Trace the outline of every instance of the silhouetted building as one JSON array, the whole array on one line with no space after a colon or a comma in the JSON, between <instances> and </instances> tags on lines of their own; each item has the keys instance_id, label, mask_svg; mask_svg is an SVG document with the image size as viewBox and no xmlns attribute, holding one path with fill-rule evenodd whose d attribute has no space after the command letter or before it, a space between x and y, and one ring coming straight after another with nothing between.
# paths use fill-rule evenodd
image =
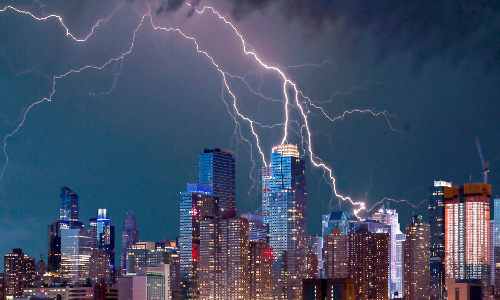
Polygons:
<instances>
[{"instance_id":1,"label":"silhouetted building","mask_svg":"<svg viewBox=\"0 0 500 300\"><path fill-rule=\"evenodd\" d=\"M269 210L269 225L270 245L273 249L274 264L273 268L274 276L274 295L276 300L289 299L299 299L302 294L302 280L306 275L306 221L307 205L305 170L305 162L300 157L297 145L289 144L282 144L273 148L271 157L270 172L268 178L263 177L263 185L269 185L269 204L263 201L263 212ZM269 208L264 208L266 204Z\"/></svg>"},{"instance_id":2,"label":"silhouetted building","mask_svg":"<svg viewBox=\"0 0 500 300\"><path fill-rule=\"evenodd\" d=\"M3 288L5 297L21 297L24 289L33 286L35 282L35 258L30 258L22 252L22 249L17 248L11 253L4 254L4 269Z\"/></svg>"},{"instance_id":3,"label":"silhouetted building","mask_svg":"<svg viewBox=\"0 0 500 300\"><path fill-rule=\"evenodd\" d=\"M199 154L199 184L210 185L212 188L212 194L219 197L219 211L226 210L235 210L235 163L234 152L232 151L216 148L210 148L208 149L204 149L204 152Z\"/></svg>"},{"instance_id":4,"label":"silhouetted building","mask_svg":"<svg viewBox=\"0 0 500 300\"><path fill-rule=\"evenodd\" d=\"M490 218L489 201L491 194L491 185L482 183L470 183L460 187L456 186L444 189L445 208L445 270L446 278L463 279L481 279L483 282L483 291L484 295L489 295L491 291L490 286L490 266L489 255L490 229L489 222Z\"/></svg>"},{"instance_id":5,"label":"silhouetted building","mask_svg":"<svg viewBox=\"0 0 500 300\"><path fill-rule=\"evenodd\" d=\"M445 247L445 210L444 189L452 187L452 183L443 181L434 181L434 186L429 187L429 208L430 242L431 269L430 274L430 297L434 300L439 300L443 299L445 290L445 275L444 271Z\"/></svg>"},{"instance_id":6,"label":"silhouetted building","mask_svg":"<svg viewBox=\"0 0 500 300\"><path fill-rule=\"evenodd\" d=\"M303 279L303 292L302 299L305 300L353 300L359 298L355 298L354 279L343 278L341 279Z\"/></svg>"},{"instance_id":7,"label":"silhouetted building","mask_svg":"<svg viewBox=\"0 0 500 300\"><path fill-rule=\"evenodd\" d=\"M42 286L43 284L43 276L48 270L47 264L44 261L44 254L40 254L40 260L36 263L35 270L35 286Z\"/></svg>"},{"instance_id":8,"label":"silhouetted building","mask_svg":"<svg viewBox=\"0 0 500 300\"><path fill-rule=\"evenodd\" d=\"M348 251L349 273L351 278L354 279L355 289L355 299L361 300L376 299L388 299L389 267L389 238L390 226L369 220L365 222L359 222L355 224L355 233L348 234L348 239L349 247Z\"/></svg>"},{"instance_id":9,"label":"silhouetted building","mask_svg":"<svg viewBox=\"0 0 500 300\"><path fill-rule=\"evenodd\" d=\"M219 197L212 194L210 185L196 184L187 184L187 192L180 192L180 236L179 240L180 262L180 275L182 295L180 297L183 299L198 299L199 294L198 283L198 267L200 256L200 222L206 218L214 218L218 216L219 210L218 205Z\"/></svg>"},{"instance_id":10,"label":"silhouetted building","mask_svg":"<svg viewBox=\"0 0 500 300\"><path fill-rule=\"evenodd\" d=\"M137 243L139 240L139 233L136 227L136 219L133 211L128 211L125 220L125 226L122 232L122 244L121 259L121 263L122 275L126 274L127 267L126 262L127 248L131 245Z\"/></svg>"},{"instance_id":11,"label":"silhouetted building","mask_svg":"<svg viewBox=\"0 0 500 300\"><path fill-rule=\"evenodd\" d=\"M326 236L326 247L325 251L326 261L326 273L325 275L327 279L340 278L349 278L348 250L348 236L341 233L339 227L335 226L331 230L330 234Z\"/></svg>"},{"instance_id":12,"label":"silhouetted building","mask_svg":"<svg viewBox=\"0 0 500 300\"><path fill-rule=\"evenodd\" d=\"M407 225L406 230L406 238L404 252L404 263L405 267L404 274L404 295L406 300L420 300L429 299L430 260L430 252L429 241L430 237L429 230L429 223L422 223L422 216L418 215L415 215L412 222Z\"/></svg>"}]
</instances>

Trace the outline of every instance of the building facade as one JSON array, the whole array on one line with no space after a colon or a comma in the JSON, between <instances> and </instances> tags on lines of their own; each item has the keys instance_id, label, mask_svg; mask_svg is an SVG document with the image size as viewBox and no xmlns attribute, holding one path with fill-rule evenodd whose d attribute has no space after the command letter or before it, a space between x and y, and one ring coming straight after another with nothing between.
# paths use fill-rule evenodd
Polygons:
<instances>
[{"instance_id":1,"label":"building facade","mask_svg":"<svg viewBox=\"0 0 500 300\"><path fill-rule=\"evenodd\" d=\"M302 280L306 275L306 210L307 199L306 195L305 162L301 159L296 145L290 144L283 144L273 148L271 159L269 178L262 180L269 180L269 225L270 245L273 249L274 267L274 291L276 300L287 299L299 299L302 294Z\"/></svg>"},{"instance_id":2,"label":"building facade","mask_svg":"<svg viewBox=\"0 0 500 300\"><path fill-rule=\"evenodd\" d=\"M126 262L127 248L131 245L137 243L139 240L139 233L136 226L136 219L133 211L128 211L125 220L125 226L122 232L122 244L121 259L121 263L122 275L126 274L127 266Z\"/></svg>"},{"instance_id":3,"label":"building facade","mask_svg":"<svg viewBox=\"0 0 500 300\"><path fill-rule=\"evenodd\" d=\"M482 183L470 183L463 186L456 186L444 189L445 209L445 274L446 278L462 279L481 279L483 283L483 293L488 296L491 291L490 286L490 257L489 253L490 233L490 218L489 201L491 194L491 185Z\"/></svg>"},{"instance_id":4,"label":"building facade","mask_svg":"<svg viewBox=\"0 0 500 300\"><path fill-rule=\"evenodd\" d=\"M382 205L377 212L372 215L373 220L377 221L383 224L390 226L390 237L389 244L390 262L389 260L390 272L389 276L390 282L389 289L391 297L400 297L403 293L403 260L402 243L404 242L405 238L400 229L400 226L398 218L398 214L395 209L389 209L389 203L387 203L387 207Z\"/></svg>"},{"instance_id":5,"label":"building facade","mask_svg":"<svg viewBox=\"0 0 500 300\"><path fill-rule=\"evenodd\" d=\"M439 300L443 299L445 291L445 274L444 270L445 248L445 209L444 190L447 189L452 188L452 183L443 181L434 181L434 185L429 188L429 205L428 209L430 230L430 254L431 260L430 295L432 300Z\"/></svg>"},{"instance_id":6,"label":"building facade","mask_svg":"<svg viewBox=\"0 0 500 300\"><path fill-rule=\"evenodd\" d=\"M359 222L355 224L355 233L348 234L348 239L349 247L348 251L349 273L351 278L354 279L355 291L355 299L362 300L386 300L388 297L389 267L389 238L390 226L369 220L365 222Z\"/></svg>"},{"instance_id":7,"label":"building facade","mask_svg":"<svg viewBox=\"0 0 500 300\"><path fill-rule=\"evenodd\" d=\"M495 294L500 294L500 198L494 198L494 216L495 220L494 235L494 249L495 277L494 286Z\"/></svg>"},{"instance_id":8,"label":"building facade","mask_svg":"<svg viewBox=\"0 0 500 300\"><path fill-rule=\"evenodd\" d=\"M3 293L5 297L21 297L24 289L34 286L35 280L35 259L29 257L23 253L21 249L15 248L12 253L8 253L4 255L4 263L3 286Z\"/></svg>"},{"instance_id":9,"label":"building facade","mask_svg":"<svg viewBox=\"0 0 500 300\"><path fill-rule=\"evenodd\" d=\"M248 269L249 291L248 300L273 300L273 250L269 246L268 242L259 242L249 241L249 264Z\"/></svg>"},{"instance_id":10,"label":"building facade","mask_svg":"<svg viewBox=\"0 0 500 300\"><path fill-rule=\"evenodd\" d=\"M234 152L232 151L216 148L210 148L208 149L204 149L204 152L199 154L199 177L198 184L211 185L213 195L219 196L219 210L235 210L235 163Z\"/></svg>"},{"instance_id":11,"label":"building facade","mask_svg":"<svg viewBox=\"0 0 500 300\"><path fill-rule=\"evenodd\" d=\"M90 279L89 270L91 251L91 239L87 230L83 229L65 229L61 231L61 275L63 282L70 284L85 284L89 277Z\"/></svg>"},{"instance_id":12,"label":"building facade","mask_svg":"<svg viewBox=\"0 0 500 300\"><path fill-rule=\"evenodd\" d=\"M328 300L332 299L337 300L352 300L356 299L354 289L354 280L349 278L344 278L340 279L304 279L303 284L303 293L302 300Z\"/></svg>"},{"instance_id":13,"label":"building facade","mask_svg":"<svg viewBox=\"0 0 500 300\"><path fill-rule=\"evenodd\" d=\"M60 220L65 221L78 221L78 195L71 190L67 187L61 187L60 192Z\"/></svg>"},{"instance_id":14,"label":"building facade","mask_svg":"<svg viewBox=\"0 0 500 300\"><path fill-rule=\"evenodd\" d=\"M200 222L206 218L216 218L219 212L218 203L219 197L212 194L211 185L195 184L188 184L187 191L180 193L180 227L179 248L180 270L180 279L183 299L199 299L199 293L198 268L200 257Z\"/></svg>"},{"instance_id":15,"label":"building facade","mask_svg":"<svg viewBox=\"0 0 500 300\"><path fill-rule=\"evenodd\" d=\"M334 226L331 231L329 235L326 236L326 246L325 251L326 260L325 277L326 279L341 278L349 278L348 250L348 236L343 234L337 226Z\"/></svg>"},{"instance_id":16,"label":"building facade","mask_svg":"<svg viewBox=\"0 0 500 300\"><path fill-rule=\"evenodd\" d=\"M429 224L422 222L422 216L416 215L406 228L406 238L404 252L404 263L405 267L404 274L404 293L405 299L412 300L427 300L431 297L429 296L430 280L430 232Z\"/></svg>"}]
</instances>

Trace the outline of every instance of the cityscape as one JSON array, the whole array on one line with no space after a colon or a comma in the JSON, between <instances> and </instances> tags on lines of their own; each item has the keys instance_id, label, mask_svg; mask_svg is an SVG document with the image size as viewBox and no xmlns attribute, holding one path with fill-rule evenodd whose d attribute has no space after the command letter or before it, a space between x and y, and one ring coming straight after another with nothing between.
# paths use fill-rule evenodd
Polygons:
<instances>
[{"instance_id":1,"label":"cityscape","mask_svg":"<svg viewBox=\"0 0 500 300\"><path fill-rule=\"evenodd\" d=\"M47 244L47 261L29 257L16 247L4 256L4 273L0 275L0 299L117 299L121 300L160 299L474 299L493 299L500 294L500 242L500 225L490 218L491 185L487 184L488 162L484 164L484 182L457 185L444 181L436 181L429 187L427 224L420 215L415 215L406 226L400 224L397 211L385 203L364 221L348 211L337 210L322 216L322 234L307 234L307 181L305 175L305 161L301 159L297 144L281 144L273 148L270 165L262 168L262 211L236 214L235 183L236 166L234 152L218 148L206 148L198 157L198 179L179 194L180 236L158 241L141 241L134 212L126 212L122 234L120 266L115 256L117 235L105 208L98 208L96 218L89 219L88 230L79 219L79 197L68 187L60 187L60 218L48 226ZM495 211L500 212L500 198L494 199ZM477 148L482 158L480 143Z\"/></svg>"},{"instance_id":2,"label":"cityscape","mask_svg":"<svg viewBox=\"0 0 500 300\"><path fill-rule=\"evenodd\" d=\"M178 300L232 299L301 300L437 300L500 299L500 119L500 13L497 1L303 0L117 0L95 1L0 0L0 260L0 300Z\"/></svg>"}]
</instances>

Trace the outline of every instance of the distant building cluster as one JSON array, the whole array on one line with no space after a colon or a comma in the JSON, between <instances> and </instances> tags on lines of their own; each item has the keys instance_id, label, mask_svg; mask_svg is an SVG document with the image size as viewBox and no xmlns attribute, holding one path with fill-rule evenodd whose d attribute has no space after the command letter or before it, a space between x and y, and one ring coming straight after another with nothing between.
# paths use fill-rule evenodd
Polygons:
<instances>
[{"instance_id":1,"label":"distant building cluster","mask_svg":"<svg viewBox=\"0 0 500 300\"><path fill-rule=\"evenodd\" d=\"M115 231L105 209L98 208L96 218L90 218L88 230L79 219L78 195L66 186L60 189L60 218L47 227L47 263L43 254L38 262L16 249L4 255L4 273L0 275L0 300L20 299L169 300L173 299L314 300L367 300L408 299L412 300L477 299L500 297L500 222L490 221L489 203L491 195L491 185L484 183L470 183L459 186L437 180L429 189L429 223L424 223L420 215L415 215L402 234L397 211L384 204L364 221L341 209L321 215L322 234L307 234L307 184L305 176L305 164L295 144L281 144L272 149L270 164L262 168L262 212L236 214L235 159L234 152L217 148L204 149L198 160L198 181L187 185L179 195L180 234L177 238L151 242L140 240L136 219L132 211L127 212L122 237L120 266L115 265ZM495 219L500 221L500 199L495 199Z\"/></svg>"}]
</instances>

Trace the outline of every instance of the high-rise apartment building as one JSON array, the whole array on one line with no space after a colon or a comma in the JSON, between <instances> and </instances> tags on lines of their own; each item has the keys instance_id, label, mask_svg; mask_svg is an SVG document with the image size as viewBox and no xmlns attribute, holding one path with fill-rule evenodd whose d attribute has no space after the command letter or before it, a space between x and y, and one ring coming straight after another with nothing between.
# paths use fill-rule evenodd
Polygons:
<instances>
[{"instance_id":1,"label":"high-rise apartment building","mask_svg":"<svg viewBox=\"0 0 500 300\"><path fill-rule=\"evenodd\" d=\"M64 282L71 284L85 284L88 278L90 278L89 273L89 264L91 252L91 239L86 229L65 229L61 231L61 276Z\"/></svg>"},{"instance_id":2,"label":"high-rise apartment building","mask_svg":"<svg viewBox=\"0 0 500 300\"><path fill-rule=\"evenodd\" d=\"M302 280L306 275L306 206L307 200L305 172L305 162L300 157L297 145L289 144L275 146L272 151L269 178L263 178L263 181L268 180L269 188L269 208L269 225L270 245L273 249L274 264L273 268L274 274L274 291L276 300L289 299L299 299L302 295ZM263 203L263 214L265 211L264 206L268 204Z\"/></svg>"},{"instance_id":3,"label":"high-rise apartment building","mask_svg":"<svg viewBox=\"0 0 500 300\"><path fill-rule=\"evenodd\" d=\"M490 219L489 201L491 194L491 185L482 183L470 183L463 186L456 186L444 189L445 209L445 272L446 278L463 279L481 279L483 282L483 293L488 296L491 291L489 287L490 281L490 263L489 259L490 227L489 223Z\"/></svg>"},{"instance_id":4,"label":"high-rise apartment building","mask_svg":"<svg viewBox=\"0 0 500 300\"><path fill-rule=\"evenodd\" d=\"M127 250L127 267L126 274L133 275L137 273L140 268L145 267L149 265L162 264L170 264L170 251L167 246L163 243L153 242L138 242L130 246Z\"/></svg>"},{"instance_id":5,"label":"high-rise apartment building","mask_svg":"<svg viewBox=\"0 0 500 300\"><path fill-rule=\"evenodd\" d=\"M348 236L343 234L337 226L334 226L331 231L329 235L326 236L326 247L324 252L326 258L325 279L342 278L349 278L348 249Z\"/></svg>"},{"instance_id":6,"label":"high-rise apartment building","mask_svg":"<svg viewBox=\"0 0 500 300\"><path fill-rule=\"evenodd\" d=\"M430 249L429 245L430 235L429 224L422 222L422 216L416 214L406 228L406 238L404 252L404 263L405 267L404 274L404 293L405 299L412 300L422 300L429 299L430 267Z\"/></svg>"},{"instance_id":7,"label":"high-rise apartment building","mask_svg":"<svg viewBox=\"0 0 500 300\"><path fill-rule=\"evenodd\" d=\"M234 152L232 151L216 148L211 148L209 149L204 149L204 152L199 154L199 184L210 185L212 188L212 194L219 197L219 210L235 210L235 163Z\"/></svg>"},{"instance_id":8,"label":"high-rise apartment building","mask_svg":"<svg viewBox=\"0 0 500 300\"><path fill-rule=\"evenodd\" d=\"M443 299L445 290L445 275L444 270L445 248L445 210L444 189L451 188L452 184L451 182L439 181L434 181L434 185L429 188L429 208L430 242L431 271L430 284L430 295L432 300L439 300Z\"/></svg>"},{"instance_id":9,"label":"high-rise apartment building","mask_svg":"<svg viewBox=\"0 0 500 300\"><path fill-rule=\"evenodd\" d=\"M355 233L348 234L348 242L349 246L348 253L349 273L355 284L355 299L362 300L386 300L388 296L389 268L389 238L390 226L369 220L365 222L359 222L355 224Z\"/></svg>"},{"instance_id":10,"label":"high-rise apartment building","mask_svg":"<svg viewBox=\"0 0 500 300\"><path fill-rule=\"evenodd\" d=\"M217 218L219 211L218 203L219 197L212 194L211 186L202 184L187 184L187 192L180 192L180 228L179 247L181 286L183 299L199 299L198 278L198 268L200 256L200 222L206 218Z\"/></svg>"},{"instance_id":11,"label":"high-rise apartment building","mask_svg":"<svg viewBox=\"0 0 500 300\"><path fill-rule=\"evenodd\" d=\"M60 220L65 221L78 221L78 195L71 190L67 187L61 187L60 192Z\"/></svg>"},{"instance_id":12,"label":"high-rise apartment building","mask_svg":"<svg viewBox=\"0 0 500 300\"><path fill-rule=\"evenodd\" d=\"M495 220L494 237L494 256L495 270L494 268L495 275L495 279L494 286L495 294L500 294L500 198L497 196L494 200L494 216Z\"/></svg>"},{"instance_id":13,"label":"high-rise apartment building","mask_svg":"<svg viewBox=\"0 0 500 300\"><path fill-rule=\"evenodd\" d=\"M323 269L324 267L323 261L322 244L323 246L322 238L318 236L315 232L314 234L306 234L306 242L307 264L307 278L322 278Z\"/></svg>"},{"instance_id":14,"label":"high-rise apartment building","mask_svg":"<svg viewBox=\"0 0 500 300\"><path fill-rule=\"evenodd\" d=\"M249 282L248 261L249 257L248 244L248 220L244 218L239 218L235 217L236 211L233 210L234 213L226 218L216 219L205 219L200 222L200 252L199 277L200 299L249 299Z\"/></svg>"},{"instance_id":15,"label":"high-rise apartment building","mask_svg":"<svg viewBox=\"0 0 500 300\"><path fill-rule=\"evenodd\" d=\"M389 265L390 270L389 279L390 284L389 286L390 296L399 297L402 295L403 289L403 251L402 243L404 242L405 238L400 229L400 226L398 218L398 214L395 209L389 209L389 202L386 208L383 204L377 212L372 215L373 220L377 221L383 224L390 226L389 249L390 258Z\"/></svg>"},{"instance_id":16,"label":"high-rise apartment building","mask_svg":"<svg viewBox=\"0 0 500 300\"><path fill-rule=\"evenodd\" d=\"M21 249L15 248L12 253L8 253L4 255L4 267L3 290L4 297L21 297L24 289L33 286L35 282L35 259L29 257L23 253Z\"/></svg>"},{"instance_id":17,"label":"high-rise apartment building","mask_svg":"<svg viewBox=\"0 0 500 300\"><path fill-rule=\"evenodd\" d=\"M495 261L494 252L495 232L495 220L490 220L490 232L489 249L490 269L490 286L494 287L495 283L495 277L496 279L495 272Z\"/></svg>"},{"instance_id":18,"label":"high-rise apartment building","mask_svg":"<svg viewBox=\"0 0 500 300\"><path fill-rule=\"evenodd\" d=\"M121 265L122 275L126 274L127 267L126 262L127 248L131 245L137 243L139 240L139 233L136 226L136 219L133 211L128 211L125 220L125 226L122 232L122 242L121 261Z\"/></svg>"},{"instance_id":19,"label":"high-rise apartment building","mask_svg":"<svg viewBox=\"0 0 500 300\"><path fill-rule=\"evenodd\" d=\"M269 247L268 242L257 242L249 241L249 255L248 276L249 284L248 282L249 291L248 300L273 300L273 249Z\"/></svg>"}]
</instances>

